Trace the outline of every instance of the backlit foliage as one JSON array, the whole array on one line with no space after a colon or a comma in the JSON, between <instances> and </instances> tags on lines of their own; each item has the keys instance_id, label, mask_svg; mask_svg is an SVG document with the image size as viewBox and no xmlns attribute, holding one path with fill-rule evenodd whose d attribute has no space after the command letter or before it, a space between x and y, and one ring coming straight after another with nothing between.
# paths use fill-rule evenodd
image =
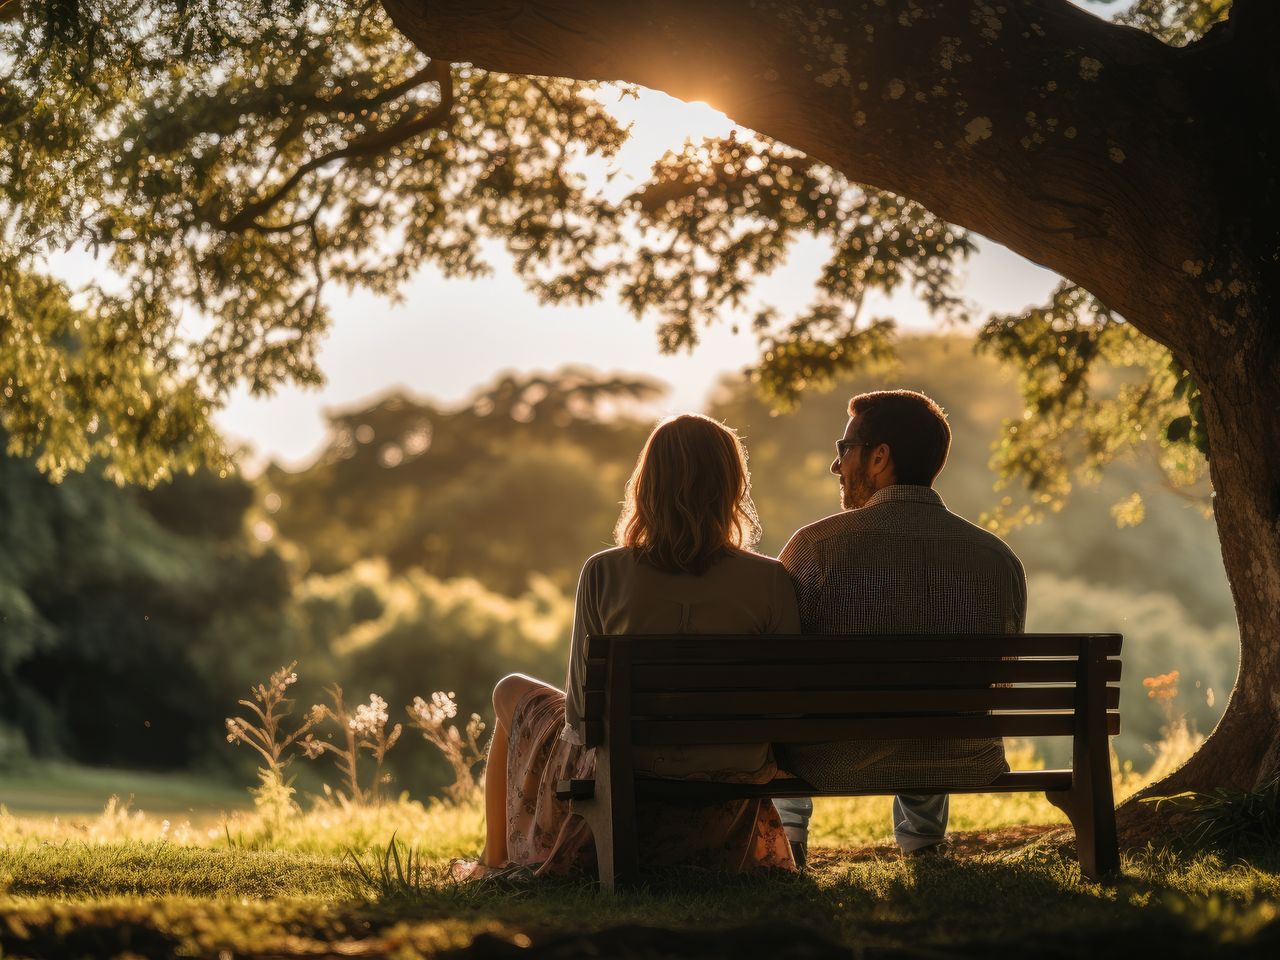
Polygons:
<instances>
[{"instance_id":1,"label":"backlit foliage","mask_svg":"<svg viewBox=\"0 0 1280 960\"><path fill-rule=\"evenodd\" d=\"M959 266L974 247L969 236L904 198L870 190L764 137L690 143L658 159L649 182L615 203L590 189L578 161L588 153L611 157L626 136L585 84L496 74L428 61L396 31L375 0L62 0L6 6L0 33L0 383L6 399L0 418L13 450L40 453L42 468L56 476L100 456L117 479L153 482L172 470L221 460L207 417L236 383L264 392L283 382L317 382L315 347L329 320L323 292L330 286L366 289L394 298L416 270L431 264L452 277L484 273L483 241L500 240L531 289L548 302L584 302L615 294L638 315L656 314L662 349L692 349L702 326L747 312L761 347L754 379L774 404L790 406L805 388L828 388L839 373L890 354L892 321L861 316L867 294L909 283L943 321L967 317L954 289ZM1196 445L1195 390L1178 369L1157 376L1152 395L1101 404L1082 395L1090 378L1073 373L1044 393L1027 393L1028 411L1045 404L1055 415L1039 438L1054 441L1083 428L1093 470L1143 434L1134 416L1177 446ZM807 234L831 244L810 309L787 319L750 297L756 279L781 265L794 240ZM1033 313L1016 341L1005 338L997 352L1038 364L1053 353L1063 369L1088 368L1093 354L1072 358L1057 350L1142 349L1133 333L1050 331ZM1227 0L1137 0L1120 18L1173 43L1186 43L1224 17ZM69 293L46 279L51 254L89 249L121 280L117 287ZM1024 430L997 459L1052 500L1069 486L1052 451L1040 457L1027 450ZM1140 362L1157 371L1169 366L1153 354ZM1044 365L1027 379L1028 389L1043 384Z\"/></svg>"},{"instance_id":2,"label":"backlit foliage","mask_svg":"<svg viewBox=\"0 0 1280 960\"><path fill-rule=\"evenodd\" d=\"M657 384L647 379L602 375L572 367L550 374L503 375L478 390L466 406L451 410L396 392L366 407L331 414L328 447L315 464L294 474L273 466L264 477L271 490L266 503L282 536L302 547L309 570L333 574L367 556L384 556L396 573L416 566L439 577L475 576L491 588L514 596L526 590L530 572L537 570L571 594L584 558L608 545L625 480L651 426L649 404L661 394Z\"/></svg>"},{"instance_id":3,"label":"backlit foliage","mask_svg":"<svg viewBox=\"0 0 1280 960\"><path fill-rule=\"evenodd\" d=\"M119 484L129 480L154 483L179 470L190 471L207 464L225 475L230 463L208 418L214 402L195 375L169 363L165 349L143 335L130 301L95 289L82 295L87 305L78 309L66 285L0 254L0 427L6 436L7 454L34 457L41 472L60 480L69 470L82 472L93 458L101 461L105 474Z\"/></svg>"},{"instance_id":4,"label":"backlit foliage","mask_svg":"<svg viewBox=\"0 0 1280 960\"><path fill-rule=\"evenodd\" d=\"M1201 36L1216 24L1226 20L1232 0L1135 0L1131 6L1116 17L1119 22L1126 23L1153 34L1168 43L1179 46L1185 45ZM1091 0L1096 3L1108 3L1112 0Z\"/></svg>"},{"instance_id":5,"label":"backlit foliage","mask_svg":"<svg viewBox=\"0 0 1280 960\"><path fill-rule=\"evenodd\" d=\"M906 200L863 190L776 143L727 140L691 145L660 158L652 182L616 205L588 192L574 162L588 153L613 154L625 135L584 85L432 64L396 32L377 4L326 0L232 0L226 4L85 0L27 5L1 29L0 202L7 225L3 239L3 316L0 375L8 400L3 422L15 452L38 452L50 473L83 468L92 455L110 461L118 479L150 481L220 456L206 418L236 382L264 392L285 381L316 382L315 347L329 320L322 292L331 284L394 296L413 272L430 263L452 277L483 274L482 239L501 238L532 287L548 301L589 300L615 289L635 313L658 312L663 349L692 347L701 325L742 306L755 278L780 264L792 240L803 233L831 238L833 248L812 311L784 326L767 310L757 315L763 387L781 400L887 347L887 324L857 325L864 292L909 280L938 312L956 316L962 309L950 288L955 262L971 249L967 237ZM43 276L49 254L86 248L121 279L121 290L84 290L73 308L67 292ZM59 311L32 309L31 287L53 290ZM120 394L130 384L148 397L146 406Z\"/></svg>"},{"instance_id":6,"label":"backlit foliage","mask_svg":"<svg viewBox=\"0 0 1280 960\"><path fill-rule=\"evenodd\" d=\"M453 692L435 691L429 701L417 696L406 709L411 723L421 734L423 738L439 750L451 767L455 778L454 783L445 788L445 796L453 802L462 803L474 798L478 786L475 778L474 769L487 755L481 740L486 725L479 714L472 713L461 733L457 725L447 722L457 716L458 706Z\"/></svg>"},{"instance_id":7,"label":"backlit foliage","mask_svg":"<svg viewBox=\"0 0 1280 960\"><path fill-rule=\"evenodd\" d=\"M908 282L936 316L948 321L967 319L966 307L954 290L957 266L974 248L969 236L906 199L853 184L837 172L763 136L744 143L732 135L666 153L654 166L652 179L622 204L636 227L622 236L640 236L595 270L576 270L551 282L552 292L601 289L601 277L614 277L624 303L639 316L650 310L659 314L658 338L664 351L694 347L699 327L752 306L749 296L755 280L782 264L795 239L806 234L828 241L831 253L817 277L815 301L802 315L783 321L772 308L757 309L752 323L762 354L753 375L767 397L784 406L792 406L799 392L811 386L830 387L835 376L865 362L884 359L890 351L892 322L880 320L860 324L863 303L870 292L889 293Z\"/></svg>"},{"instance_id":8,"label":"backlit foliage","mask_svg":"<svg viewBox=\"0 0 1280 960\"><path fill-rule=\"evenodd\" d=\"M521 256L564 254L585 243L575 223L610 221L569 161L585 152L612 153L624 137L616 123L582 87L565 81L516 78L429 62L393 28L378 4L336 0L230 0L224 4L87 0L79 3L24 4L20 16L0 27L0 385L6 399L0 419L16 452L40 451L49 472L80 468L95 454L112 462L120 479L149 481L217 455L206 417L236 382L264 392L283 382L319 382L314 349L330 318L322 293L330 284L393 296L418 268L431 263L450 276L474 276L487 270L478 250L482 238L500 236ZM110 295L93 283L73 309L65 291L43 276L50 253L82 248L100 256L123 287Z\"/></svg>"},{"instance_id":9,"label":"backlit foliage","mask_svg":"<svg viewBox=\"0 0 1280 960\"><path fill-rule=\"evenodd\" d=\"M991 462L1005 483L1016 477L1025 484L1034 501L1013 515L997 511L988 519L996 530L1035 518L1044 509L1058 509L1076 481L1093 482L1114 459L1147 448L1161 467L1168 485L1195 500L1203 496L1191 490L1206 477L1205 460L1208 450L1199 393L1186 370L1164 348L1139 333L1082 288L1064 281L1056 288L1049 303L1018 315L992 316L979 335L979 349L989 352L1016 369L1025 408L1021 418L1007 421ZM1139 492L1115 503L1113 515L1120 526L1139 524L1144 516Z\"/></svg>"},{"instance_id":10,"label":"backlit foliage","mask_svg":"<svg viewBox=\"0 0 1280 960\"><path fill-rule=\"evenodd\" d=\"M1136 449L1153 446L1170 488L1186 491L1203 483L1209 451L1199 392L1186 367L1166 350L1134 330L1082 288L1064 281L1054 290L1048 303L1016 316L992 316L979 336L980 347L1018 368L1025 409L1021 420L1008 422L991 461L1005 484L1016 478L1026 485L1037 506L1024 506L1011 515L997 509L986 520L1001 531L1041 516L1044 508L1059 509L1074 480L1092 481L1109 462ZM1114 18L1179 47L1198 39L1227 17L1232 0L1136 0ZM1140 491L1114 504L1112 514L1120 527L1142 523L1143 511ZM1132 370L1133 380L1109 384L1097 371L1107 363ZM1207 511L1209 501L1199 492L1184 493Z\"/></svg>"}]
</instances>

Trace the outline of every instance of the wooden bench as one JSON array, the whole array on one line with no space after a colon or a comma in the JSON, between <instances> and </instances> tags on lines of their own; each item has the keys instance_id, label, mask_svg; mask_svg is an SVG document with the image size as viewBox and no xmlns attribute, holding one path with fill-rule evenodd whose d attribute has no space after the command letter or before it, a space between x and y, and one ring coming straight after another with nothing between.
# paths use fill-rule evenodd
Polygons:
<instances>
[{"instance_id":1,"label":"wooden bench","mask_svg":"<svg viewBox=\"0 0 1280 960\"><path fill-rule=\"evenodd\" d=\"M607 889L636 880L640 863L635 824L635 803L645 800L704 802L742 798L953 793L1044 792L1050 802L1065 812L1074 827L1081 873L1096 880L1118 870L1119 863L1107 737L1119 733L1120 634L1026 634L1018 635L875 636L590 636L582 734L587 747L596 747L596 779L558 782L556 793L589 823L595 840L601 884ZM1072 737L1072 769L1009 772L983 787L902 787L891 790L823 791L793 777L757 784L636 778L633 766L634 746L784 743L911 738Z\"/></svg>"}]
</instances>

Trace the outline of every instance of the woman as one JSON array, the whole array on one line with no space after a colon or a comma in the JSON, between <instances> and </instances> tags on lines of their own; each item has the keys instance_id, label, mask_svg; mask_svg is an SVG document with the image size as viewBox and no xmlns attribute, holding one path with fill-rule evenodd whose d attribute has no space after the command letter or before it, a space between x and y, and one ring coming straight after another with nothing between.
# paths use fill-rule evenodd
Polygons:
<instances>
[{"instance_id":1,"label":"woman","mask_svg":"<svg viewBox=\"0 0 1280 960\"><path fill-rule=\"evenodd\" d=\"M508 675L493 690L497 722L486 774L486 842L480 863L460 864L459 876L480 876L507 864L523 865L543 875L595 870L591 831L554 792L557 780L593 777L596 751L583 748L578 728L582 712L587 636L600 634L799 633L799 617L791 580L778 562L749 551L761 533L750 496L745 452L735 433L708 417L684 414L658 424L638 458L615 534L616 548L589 557L579 577L566 692L524 675ZM637 808L637 825L644 866L694 864L712 869L795 868L790 849L772 803L768 799L734 801L699 806L646 803ZM767 781L778 771L767 744L635 750L637 771L640 776Z\"/></svg>"}]
</instances>

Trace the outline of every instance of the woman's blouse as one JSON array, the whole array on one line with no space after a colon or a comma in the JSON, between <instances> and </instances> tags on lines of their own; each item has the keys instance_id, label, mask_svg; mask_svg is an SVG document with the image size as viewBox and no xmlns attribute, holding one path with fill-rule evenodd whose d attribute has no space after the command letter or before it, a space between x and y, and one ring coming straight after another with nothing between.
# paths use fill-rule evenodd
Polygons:
<instances>
[{"instance_id":1,"label":"woman's blouse","mask_svg":"<svg viewBox=\"0 0 1280 960\"><path fill-rule=\"evenodd\" d=\"M560 737L572 743L582 743L579 727L582 718L586 670L586 637L593 635L662 634L799 634L799 615L792 581L781 564L771 558L741 551L730 551L701 575L665 573L643 561L633 548L614 548L589 557L582 570L578 586L566 688L566 722ZM776 769L768 744L637 747L634 754L637 772L659 777L749 780L753 783L771 779Z\"/></svg>"}]
</instances>

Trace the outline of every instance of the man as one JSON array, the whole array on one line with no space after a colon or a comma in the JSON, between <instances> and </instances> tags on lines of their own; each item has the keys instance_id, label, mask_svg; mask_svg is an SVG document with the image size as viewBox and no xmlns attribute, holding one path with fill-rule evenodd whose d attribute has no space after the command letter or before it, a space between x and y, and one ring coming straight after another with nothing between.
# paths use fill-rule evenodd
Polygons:
<instances>
[{"instance_id":1,"label":"man","mask_svg":"<svg viewBox=\"0 0 1280 960\"><path fill-rule=\"evenodd\" d=\"M796 531L779 557L794 580L804 633L1020 633L1025 624L1026 588L1022 565L1010 548L997 537L948 511L932 485L945 464L952 437L944 411L929 397L907 389L860 394L849 401L849 419L830 470L840 478L841 512ZM779 766L824 789L891 788L897 786L984 785L1008 769L1000 739L941 741L904 740L777 746ZM948 814L947 795L897 795L893 807L894 835L905 855L942 852ZM775 800L799 865L805 860L812 799Z\"/></svg>"}]
</instances>

